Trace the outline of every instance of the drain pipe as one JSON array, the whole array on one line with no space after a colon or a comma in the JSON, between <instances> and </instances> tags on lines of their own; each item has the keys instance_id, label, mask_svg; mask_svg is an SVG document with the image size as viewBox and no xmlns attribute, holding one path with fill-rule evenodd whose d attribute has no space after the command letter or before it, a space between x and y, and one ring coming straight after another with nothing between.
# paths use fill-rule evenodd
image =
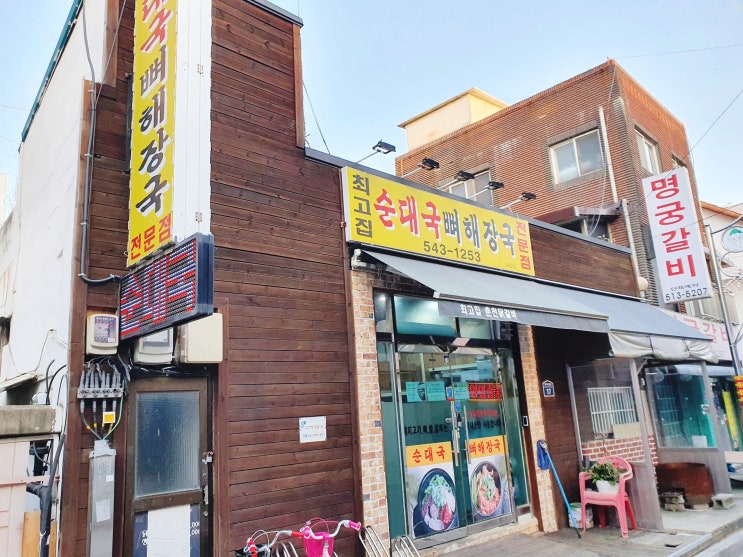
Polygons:
<instances>
[{"instance_id":1,"label":"drain pipe","mask_svg":"<svg viewBox=\"0 0 743 557\"><path fill-rule=\"evenodd\" d=\"M103 279L91 279L86 275L88 246L88 235L90 211L90 198L91 194L94 148L97 110L96 106L95 71L90 55L87 33L86 15L86 4L84 3L82 9L83 34L87 59L91 73L91 82L89 91L90 99L90 127L87 150L85 157L84 195L83 202L83 219L81 223L80 262L80 271L78 276L87 284L98 285L120 280L120 276L112 274L108 277Z\"/></svg>"},{"instance_id":2,"label":"drain pipe","mask_svg":"<svg viewBox=\"0 0 743 557\"><path fill-rule=\"evenodd\" d=\"M631 249L631 261L638 288L641 297L645 298L645 289L640 287L641 278L634 239L629 216L628 204L626 199L621 199L621 211L624 220L630 251ZM618 196L608 140L603 107L599 105L599 121L606 159L606 163L607 167L613 202L620 203Z\"/></svg>"}]
</instances>

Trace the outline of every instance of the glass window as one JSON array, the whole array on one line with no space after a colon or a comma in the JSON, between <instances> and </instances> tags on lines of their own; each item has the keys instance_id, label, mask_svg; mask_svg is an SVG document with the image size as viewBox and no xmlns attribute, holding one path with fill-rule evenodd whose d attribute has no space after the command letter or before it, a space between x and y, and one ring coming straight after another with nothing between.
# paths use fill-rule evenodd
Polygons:
<instances>
[{"instance_id":1,"label":"glass window","mask_svg":"<svg viewBox=\"0 0 743 557\"><path fill-rule=\"evenodd\" d=\"M553 175L555 183L561 183L587 174L594 171L601 170L603 163L603 159L598 131L595 130L567 140L550 148L550 156L553 169Z\"/></svg>"},{"instance_id":2,"label":"glass window","mask_svg":"<svg viewBox=\"0 0 743 557\"><path fill-rule=\"evenodd\" d=\"M490 177L489 170L475 174L474 179L463 181L458 181L447 185L441 188L444 191L468 199L473 199L477 196L477 200L484 201L486 197L485 191L489 191L487 187ZM483 195L483 199L481 199L479 194Z\"/></svg>"},{"instance_id":3,"label":"glass window","mask_svg":"<svg viewBox=\"0 0 743 557\"><path fill-rule=\"evenodd\" d=\"M668 448L689 447L715 447L715 439L709 411L709 404L706 399L703 379L700 375L673 373L667 368L656 368L646 371L647 383L652 393L655 427L659 446Z\"/></svg>"},{"instance_id":4,"label":"glass window","mask_svg":"<svg viewBox=\"0 0 743 557\"><path fill-rule=\"evenodd\" d=\"M672 156L671 159L672 166L674 169L677 168L685 168L686 164L680 159L675 156Z\"/></svg>"},{"instance_id":5,"label":"glass window","mask_svg":"<svg viewBox=\"0 0 743 557\"><path fill-rule=\"evenodd\" d=\"M390 333L392 330L392 320L389 308L389 297L387 294L378 292L374 294L374 314L376 331L380 333Z\"/></svg>"},{"instance_id":6,"label":"glass window","mask_svg":"<svg viewBox=\"0 0 743 557\"><path fill-rule=\"evenodd\" d=\"M460 318L459 321L460 336L465 338L478 339L493 339L491 321L487 320L477 319Z\"/></svg>"},{"instance_id":7,"label":"glass window","mask_svg":"<svg viewBox=\"0 0 743 557\"><path fill-rule=\"evenodd\" d=\"M636 137L640 158L641 165L652 174L657 174L660 170L658 159L657 145L642 133L636 130Z\"/></svg>"},{"instance_id":8,"label":"glass window","mask_svg":"<svg viewBox=\"0 0 743 557\"><path fill-rule=\"evenodd\" d=\"M199 488L200 405L198 391L173 391L171 392L149 392L139 393L136 398L135 484L134 489L136 497L170 493Z\"/></svg>"},{"instance_id":9,"label":"glass window","mask_svg":"<svg viewBox=\"0 0 743 557\"><path fill-rule=\"evenodd\" d=\"M437 300L422 299L400 296L394 296L394 302L396 321L396 330L400 334L430 335L456 337L456 318L439 315Z\"/></svg>"},{"instance_id":10,"label":"glass window","mask_svg":"<svg viewBox=\"0 0 743 557\"><path fill-rule=\"evenodd\" d=\"M632 387L608 387L588 388L587 392L594 435L608 436L614 433L614 424L629 424L637 422L637 418Z\"/></svg>"}]
</instances>

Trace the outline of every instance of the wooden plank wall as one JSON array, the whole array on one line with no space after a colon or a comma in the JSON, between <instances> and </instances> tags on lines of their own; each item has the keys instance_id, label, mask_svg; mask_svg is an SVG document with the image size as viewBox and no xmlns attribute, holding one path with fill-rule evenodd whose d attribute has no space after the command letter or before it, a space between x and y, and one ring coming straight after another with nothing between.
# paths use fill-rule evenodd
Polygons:
<instances>
[{"instance_id":1,"label":"wooden plank wall","mask_svg":"<svg viewBox=\"0 0 743 557\"><path fill-rule=\"evenodd\" d=\"M116 57L109 66L106 83L99 91L96 106L96 124L89 222L88 277L96 279L125 274L128 221L129 180L125 158L126 144L128 85L126 75L132 72L133 52L133 1L125 5L118 34L115 27L107 28L110 44L116 44ZM76 399L84 357L85 320L87 311L116 312L118 304L118 285L114 283L90 287L76 277L73 282L72 295L71 340L69 354L69 400L62 486L60 542L62 556L85 556L87 540L89 452L93 449L94 437L83 429ZM78 223L83 221L82 206L87 145L91 121L89 95L90 84L81 82L80 87L85 91L79 165L78 206ZM117 478L115 540L122 540L124 458L117 458L115 474ZM119 455L125 454L126 422L125 417L112 437L113 445ZM73 276L79 272L80 227L73 229L76 261ZM118 22L121 4L115 1L108 4L109 20ZM121 555L119 546L113 555Z\"/></svg>"},{"instance_id":2,"label":"wooden plank wall","mask_svg":"<svg viewBox=\"0 0 743 557\"><path fill-rule=\"evenodd\" d=\"M229 300L228 363L220 368L219 388L226 405L226 423L216 423L216 434L227 437L228 454L227 477L218 483L216 496L226 508L219 510L229 529L226 549L240 547L247 535L260 528L297 527L312 516L352 518L356 510L354 498L352 412L350 382L339 177L337 169L306 161L303 150L296 148L295 65L295 28L291 22L269 17L259 8L241 0L215 0L213 5L212 92L212 225L216 246L215 295ZM327 416L327 442L301 444L297 442L299 417Z\"/></svg>"},{"instance_id":3,"label":"wooden plank wall","mask_svg":"<svg viewBox=\"0 0 743 557\"><path fill-rule=\"evenodd\" d=\"M355 494L351 394L339 175L337 169L306 161L303 150L297 147L297 122L295 60L299 52L295 25L242 0L215 0L213 5L212 130L212 230L216 243L215 298L229 307L226 347L229 362L220 367L215 387L218 406L213 427L227 453L214 456L220 461L215 488L215 555L243 545L247 535L260 528L297 527L310 517L353 517L360 508ZM96 278L125 273L129 184L125 157L128 81L133 61L133 3L126 4L118 37L114 85L104 86L98 101L91 212L88 276ZM65 455L62 554L86 555L88 454L94 440L81 430L77 405L69 408L69 436ZM84 338L85 310L116 311L118 296L116 285L87 287L80 281L75 284L72 338ZM327 442L298 444L298 419L307 416L327 416ZM80 341L70 351L71 397L74 401L84 355ZM126 423L124 419L112 440L120 456L125 454ZM126 471L124 459L119 458L116 472L122 486ZM123 519L116 523L115 539L123 539ZM340 551L355 544L349 536L338 544ZM122 514L123 491L117 492L117 514ZM81 155L86 152L87 128L83 131Z\"/></svg>"}]
</instances>

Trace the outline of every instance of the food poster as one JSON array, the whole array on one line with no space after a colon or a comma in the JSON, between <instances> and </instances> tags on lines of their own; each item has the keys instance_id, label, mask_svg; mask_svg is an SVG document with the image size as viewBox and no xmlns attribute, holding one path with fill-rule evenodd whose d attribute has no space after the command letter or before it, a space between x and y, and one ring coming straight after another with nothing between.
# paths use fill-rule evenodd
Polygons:
<instances>
[{"instance_id":1,"label":"food poster","mask_svg":"<svg viewBox=\"0 0 743 557\"><path fill-rule=\"evenodd\" d=\"M511 513L510 482L506 460L507 456L507 436L500 436L471 439L469 448L471 460L468 466L470 492L469 492L473 521L478 522Z\"/></svg>"},{"instance_id":2,"label":"food poster","mask_svg":"<svg viewBox=\"0 0 743 557\"><path fill-rule=\"evenodd\" d=\"M417 538L432 535L459 527L454 469L450 442L406 446L406 484L408 499L408 518L413 536Z\"/></svg>"}]
</instances>

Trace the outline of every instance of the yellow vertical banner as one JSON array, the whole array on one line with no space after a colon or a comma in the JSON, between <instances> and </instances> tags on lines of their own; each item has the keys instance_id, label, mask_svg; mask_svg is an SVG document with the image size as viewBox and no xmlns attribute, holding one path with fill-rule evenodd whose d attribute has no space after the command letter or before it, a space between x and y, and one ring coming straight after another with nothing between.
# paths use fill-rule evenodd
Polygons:
<instances>
[{"instance_id":1,"label":"yellow vertical banner","mask_svg":"<svg viewBox=\"0 0 743 557\"><path fill-rule=\"evenodd\" d=\"M175 116L176 32L177 0L138 0L135 5L134 48L130 185L128 255L127 266L133 265L172 241L173 195L173 165Z\"/></svg>"}]
</instances>

